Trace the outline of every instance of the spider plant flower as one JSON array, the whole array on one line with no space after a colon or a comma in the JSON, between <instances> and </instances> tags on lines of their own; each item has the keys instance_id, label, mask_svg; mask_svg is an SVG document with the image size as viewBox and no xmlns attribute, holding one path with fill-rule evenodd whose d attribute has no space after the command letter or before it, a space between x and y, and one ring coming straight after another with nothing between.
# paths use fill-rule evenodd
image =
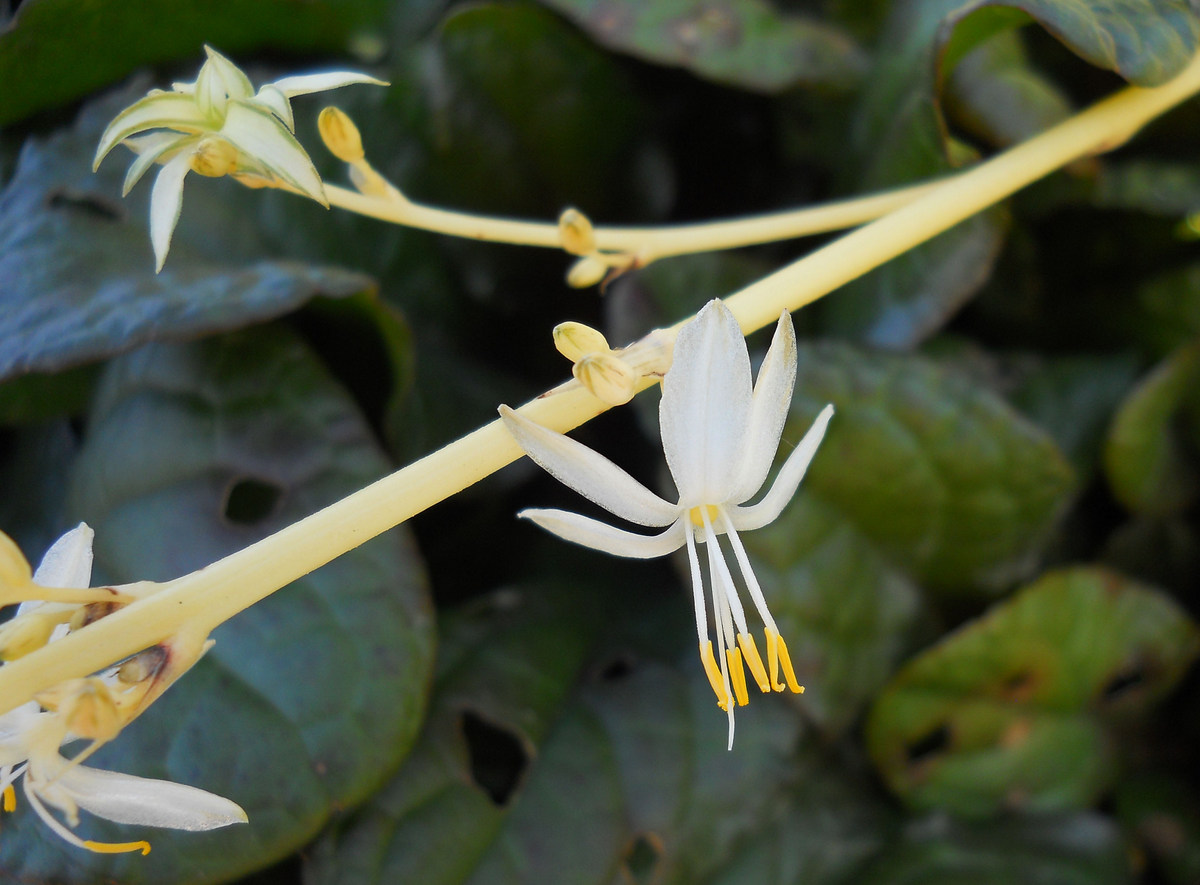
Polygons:
<instances>
[{"instance_id":1,"label":"spider plant flower","mask_svg":"<svg viewBox=\"0 0 1200 885\"><path fill-rule=\"evenodd\" d=\"M225 57L206 45L207 58L194 82L173 84L171 91L155 90L120 113L106 127L95 155L94 170L116 145L123 142L138 155L124 179L124 196L154 163L162 164L151 195L151 239L156 258L156 271L161 271L180 212L184 179L189 170L208 177L231 176L250 187L276 187L300 193L328 207L321 180L308 154L296 139L290 98L358 83L388 85L363 73L343 71L288 77L261 86L256 93L249 78Z\"/></svg>"},{"instance_id":2,"label":"spider plant flower","mask_svg":"<svg viewBox=\"0 0 1200 885\"><path fill-rule=\"evenodd\" d=\"M18 803L14 786L19 780L29 805L52 831L72 845L100 853L150 851L148 842L108 843L82 839L72 831L79 823L80 809L120 823L202 831L248 820L244 811L230 800L190 786L91 768L81 763L101 745L114 737L175 679L189 668L210 643L189 641L169 641L136 657L112 672L62 684L0 716L0 807L11 813ZM86 587L90 580L92 530L83 523L55 542L32 577L39 587ZM71 631L70 618L58 616L71 607L62 603L33 601L22 604L15 619L44 616L50 608L55 615L51 642ZM70 760L62 755L61 747L81 739L92 742ZM66 823L53 816L50 807L62 813ZM154 663L146 667L144 657Z\"/></svg>"},{"instance_id":3,"label":"spider plant flower","mask_svg":"<svg viewBox=\"0 0 1200 885\"><path fill-rule=\"evenodd\" d=\"M608 459L569 438L538 425L503 405L500 409L505 424L529 457L565 484L617 516L646 527L667 527L663 533L648 535L620 529L579 514L557 510L529 509L518 514L567 540L618 556L641 558L664 556L686 545L693 588L700 657L720 708L728 713L730 749L734 738L734 706L748 703L746 668L761 691L803 691L795 676L786 645L769 610L738 532L762 527L776 519L793 496L825 432L834 408L828 405L784 463L770 489L755 503L748 503L762 488L775 456L791 400L797 366L796 341L789 314L781 314L768 352L753 387L748 351L736 319L722 301L713 300L678 333L673 362L664 379L660 411L661 434L667 463L680 496L674 505L658 496ZM749 628L741 597L718 540L725 534L747 592L763 624L767 654L765 664ZM707 603L697 546L706 547L711 592ZM710 617L717 649L710 638Z\"/></svg>"}]
</instances>

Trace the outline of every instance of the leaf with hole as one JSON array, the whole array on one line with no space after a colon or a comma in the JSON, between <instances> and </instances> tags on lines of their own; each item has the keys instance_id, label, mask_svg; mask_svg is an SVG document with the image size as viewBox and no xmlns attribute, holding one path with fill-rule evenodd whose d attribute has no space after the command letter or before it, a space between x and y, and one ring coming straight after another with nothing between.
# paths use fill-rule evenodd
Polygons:
<instances>
[{"instance_id":1,"label":"leaf with hole","mask_svg":"<svg viewBox=\"0 0 1200 885\"><path fill-rule=\"evenodd\" d=\"M255 605L214 631L215 647L148 712L93 758L99 767L180 781L230 797L247 809L251 823L203 834L129 829L88 818L80 827L83 834L112 841L146 837L154 847L149 857L87 855L53 838L26 808L6 820L0 874L5 879L68 882L120 881L126 883L219 882L268 864L310 840L334 811L360 803L403 758L419 729L432 662L433 626L422 564L407 532L394 531L367 543ZM175 578L250 544L380 477L389 467L352 403L301 341L282 327L267 327L190 345L154 345L112 362L103 377L81 452L69 474L68 513L96 528L96 581Z\"/></svg>"},{"instance_id":2,"label":"leaf with hole","mask_svg":"<svg viewBox=\"0 0 1200 885\"><path fill-rule=\"evenodd\" d=\"M1007 809L1046 811L1086 807L1113 781L1116 722L1134 719L1173 688L1200 648L1196 627L1179 606L1159 591L1099 568L1080 567L1048 574L910 661L893 679L871 708L866 731L868 750L886 782L907 804L919 809L938 808L969 816L985 816Z\"/></svg>"}]
</instances>

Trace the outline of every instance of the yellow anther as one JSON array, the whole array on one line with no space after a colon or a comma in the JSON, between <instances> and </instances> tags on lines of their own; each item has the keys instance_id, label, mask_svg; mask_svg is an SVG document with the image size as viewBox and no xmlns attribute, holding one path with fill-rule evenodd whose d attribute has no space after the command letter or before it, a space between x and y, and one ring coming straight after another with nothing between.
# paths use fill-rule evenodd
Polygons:
<instances>
[{"instance_id":1,"label":"yellow anther","mask_svg":"<svg viewBox=\"0 0 1200 885\"><path fill-rule=\"evenodd\" d=\"M748 694L741 652L738 648L726 649L726 654L732 686L738 705L745 706L748 702Z\"/></svg>"},{"instance_id":2,"label":"yellow anther","mask_svg":"<svg viewBox=\"0 0 1200 885\"><path fill-rule=\"evenodd\" d=\"M608 353L611 349L604 335L596 329L581 323L570 321L557 325L553 330L553 338L556 349L567 359L574 363L588 355L596 353Z\"/></svg>"},{"instance_id":3,"label":"yellow anther","mask_svg":"<svg viewBox=\"0 0 1200 885\"><path fill-rule=\"evenodd\" d=\"M737 639L747 666L748 666L760 690L765 693L771 690L766 671L752 635L745 633L739 633Z\"/></svg>"},{"instance_id":4,"label":"yellow anther","mask_svg":"<svg viewBox=\"0 0 1200 885\"><path fill-rule=\"evenodd\" d=\"M689 517L691 521L696 527L704 527L704 515L707 514L709 523L711 524L716 522L718 517L718 508L714 505L702 505L692 508L689 512Z\"/></svg>"},{"instance_id":5,"label":"yellow anther","mask_svg":"<svg viewBox=\"0 0 1200 885\"><path fill-rule=\"evenodd\" d=\"M599 283L603 281L609 272L610 265L595 255L587 255L575 262L568 271L566 278L567 284L573 288L586 288Z\"/></svg>"},{"instance_id":6,"label":"yellow anther","mask_svg":"<svg viewBox=\"0 0 1200 885\"><path fill-rule=\"evenodd\" d=\"M787 647L782 637L777 637L779 658L788 686L793 693L804 693L804 687L799 684L795 675Z\"/></svg>"},{"instance_id":7,"label":"yellow anther","mask_svg":"<svg viewBox=\"0 0 1200 885\"><path fill-rule=\"evenodd\" d=\"M17 805L16 793L13 786L10 784L5 786L2 796L2 807L5 812L15 812Z\"/></svg>"},{"instance_id":8,"label":"yellow anther","mask_svg":"<svg viewBox=\"0 0 1200 885\"><path fill-rule=\"evenodd\" d=\"M771 688L775 691L783 691L785 686L779 681L779 652L778 648L780 640L779 634L767 627L765 634L767 649L767 667L769 675Z\"/></svg>"},{"instance_id":9,"label":"yellow anther","mask_svg":"<svg viewBox=\"0 0 1200 885\"><path fill-rule=\"evenodd\" d=\"M327 148L341 161L352 164L362 161L365 155L359 130L347 114L335 106L328 106L321 111L318 118L319 133Z\"/></svg>"},{"instance_id":10,"label":"yellow anther","mask_svg":"<svg viewBox=\"0 0 1200 885\"><path fill-rule=\"evenodd\" d=\"M571 254L579 256L586 256L595 251L596 245L593 227L589 219L581 212L573 208L568 208L562 212L558 220L560 241L564 250Z\"/></svg>"},{"instance_id":11,"label":"yellow anther","mask_svg":"<svg viewBox=\"0 0 1200 885\"><path fill-rule=\"evenodd\" d=\"M191 158L190 163L192 170L203 176L212 177L221 177L236 169L237 161L237 149L230 143L219 137L206 137L199 142Z\"/></svg>"},{"instance_id":12,"label":"yellow anther","mask_svg":"<svg viewBox=\"0 0 1200 885\"><path fill-rule=\"evenodd\" d=\"M122 843L107 843L85 840L82 845L89 850L97 853L106 854L127 853L140 850L144 857L151 852L151 845L145 841Z\"/></svg>"},{"instance_id":13,"label":"yellow anther","mask_svg":"<svg viewBox=\"0 0 1200 885\"><path fill-rule=\"evenodd\" d=\"M596 353L584 357L572 366L572 375L597 398L610 405L623 405L632 399L635 392L638 375L629 365L612 353Z\"/></svg>"},{"instance_id":14,"label":"yellow anther","mask_svg":"<svg viewBox=\"0 0 1200 885\"><path fill-rule=\"evenodd\" d=\"M725 689L723 677L715 659L711 641L700 644L700 653L703 665L713 690L716 695L719 707L723 710L728 710L728 696Z\"/></svg>"}]
</instances>

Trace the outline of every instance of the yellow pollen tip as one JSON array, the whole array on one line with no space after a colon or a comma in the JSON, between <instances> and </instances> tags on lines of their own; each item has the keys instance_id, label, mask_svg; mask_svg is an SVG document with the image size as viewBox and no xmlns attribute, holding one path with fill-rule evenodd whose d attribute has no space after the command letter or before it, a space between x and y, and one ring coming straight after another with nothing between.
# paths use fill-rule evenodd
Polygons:
<instances>
[{"instance_id":1,"label":"yellow pollen tip","mask_svg":"<svg viewBox=\"0 0 1200 885\"><path fill-rule=\"evenodd\" d=\"M770 686L774 691L781 692L785 687L779 679L779 645L780 639L779 634L769 628L764 631L767 648L767 666Z\"/></svg>"},{"instance_id":2,"label":"yellow pollen tip","mask_svg":"<svg viewBox=\"0 0 1200 885\"><path fill-rule=\"evenodd\" d=\"M700 644L700 654L703 665L711 686L717 698L718 706L723 710L728 710L728 697L725 690L723 678L715 659L711 641Z\"/></svg>"},{"instance_id":3,"label":"yellow pollen tip","mask_svg":"<svg viewBox=\"0 0 1200 885\"><path fill-rule=\"evenodd\" d=\"M738 648L726 649L726 655L729 666L731 681L738 705L745 706L748 702L748 694L741 653Z\"/></svg>"},{"instance_id":4,"label":"yellow pollen tip","mask_svg":"<svg viewBox=\"0 0 1200 885\"><path fill-rule=\"evenodd\" d=\"M745 633L739 633L737 639L744 659L761 691L766 693L771 690L766 671L752 635Z\"/></svg>"},{"instance_id":5,"label":"yellow pollen tip","mask_svg":"<svg viewBox=\"0 0 1200 885\"><path fill-rule=\"evenodd\" d=\"M151 845L145 841L141 841L125 843L107 843L85 840L83 844L85 848L96 853L107 854L129 853L135 851L140 851L144 857L151 852Z\"/></svg>"},{"instance_id":6,"label":"yellow pollen tip","mask_svg":"<svg viewBox=\"0 0 1200 885\"><path fill-rule=\"evenodd\" d=\"M2 807L5 812L14 812L17 807L16 793L14 787L10 784L4 788L2 796Z\"/></svg>"},{"instance_id":7,"label":"yellow pollen tip","mask_svg":"<svg viewBox=\"0 0 1200 885\"><path fill-rule=\"evenodd\" d=\"M799 694L804 692L804 687L799 684L794 672L787 647L782 637L778 637L778 650L779 658L788 686L793 693Z\"/></svg>"},{"instance_id":8,"label":"yellow pollen tip","mask_svg":"<svg viewBox=\"0 0 1200 885\"><path fill-rule=\"evenodd\" d=\"M698 527L704 527L704 515L707 514L710 524L715 522L718 515L718 511L716 505L702 505L692 508L689 512L689 516L693 524Z\"/></svg>"}]
</instances>

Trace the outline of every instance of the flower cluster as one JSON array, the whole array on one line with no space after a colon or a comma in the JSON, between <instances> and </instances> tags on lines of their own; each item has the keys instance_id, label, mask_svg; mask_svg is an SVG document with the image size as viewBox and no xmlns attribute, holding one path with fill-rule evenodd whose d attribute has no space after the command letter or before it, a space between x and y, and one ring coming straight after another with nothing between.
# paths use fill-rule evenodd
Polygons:
<instances>
[{"instance_id":1,"label":"flower cluster","mask_svg":"<svg viewBox=\"0 0 1200 885\"><path fill-rule=\"evenodd\" d=\"M114 117L100 138L93 169L118 143L124 143L138 155L125 177L123 194L127 193L154 163L163 164L152 190L150 227L157 271L163 267L181 208L184 178L190 170L207 177L231 176L250 187L277 187L299 193L327 206L322 181L308 155L295 137L290 98L358 83L388 85L366 74L342 71L288 77L263 85L256 92L249 78L229 60L206 45L207 59L193 83L174 83L171 91L155 90Z\"/></svg>"},{"instance_id":2,"label":"flower cluster","mask_svg":"<svg viewBox=\"0 0 1200 885\"><path fill-rule=\"evenodd\" d=\"M666 459L680 497L674 505L655 494L611 461L565 436L546 429L503 405L500 410L505 424L529 457L565 484L616 515L643 526L668 528L657 536L630 532L578 514L546 509L524 510L520 515L567 540L622 557L647 558L662 556L687 546L701 660L720 706L728 715L730 749L734 734L734 706L748 703L746 667L761 691L803 691L795 676L787 647L770 613L738 532L764 527L778 517L795 492L822 439L834 408L827 406L784 463L773 485L757 503L746 504L763 486L775 456L789 408L797 366L795 334L788 313L782 314L756 383L752 384L748 351L736 319L722 301L713 300L678 333L672 366L664 378L660 412L660 428ZM744 608L718 540L726 535L745 587L764 625L767 658L765 664L749 629ZM711 625L718 643L714 654L697 545L706 546L711 588Z\"/></svg>"},{"instance_id":3,"label":"flower cluster","mask_svg":"<svg viewBox=\"0 0 1200 885\"><path fill-rule=\"evenodd\" d=\"M0 794L4 811L16 810L15 784L20 781L26 799L43 822L71 845L102 853L150 850L147 842L105 843L82 839L72 831L79 823L79 809L120 823L203 831L248 820L238 804L194 787L92 768L82 764L97 748L113 738L194 663L212 643L203 637L177 636L143 652L108 672L60 684L0 716ZM29 567L7 536L0 535L0 576L9 592L28 597L0 631L0 656L10 660L58 639L115 609L129 594L108 588L90 589L92 530L82 523L53 544L36 571L27 576ZM62 747L84 739L91 742L70 759L62 756ZM51 813L50 807L64 815L65 825ZM57 601L73 596L82 602Z\"/></svg>"}]
</instances>

